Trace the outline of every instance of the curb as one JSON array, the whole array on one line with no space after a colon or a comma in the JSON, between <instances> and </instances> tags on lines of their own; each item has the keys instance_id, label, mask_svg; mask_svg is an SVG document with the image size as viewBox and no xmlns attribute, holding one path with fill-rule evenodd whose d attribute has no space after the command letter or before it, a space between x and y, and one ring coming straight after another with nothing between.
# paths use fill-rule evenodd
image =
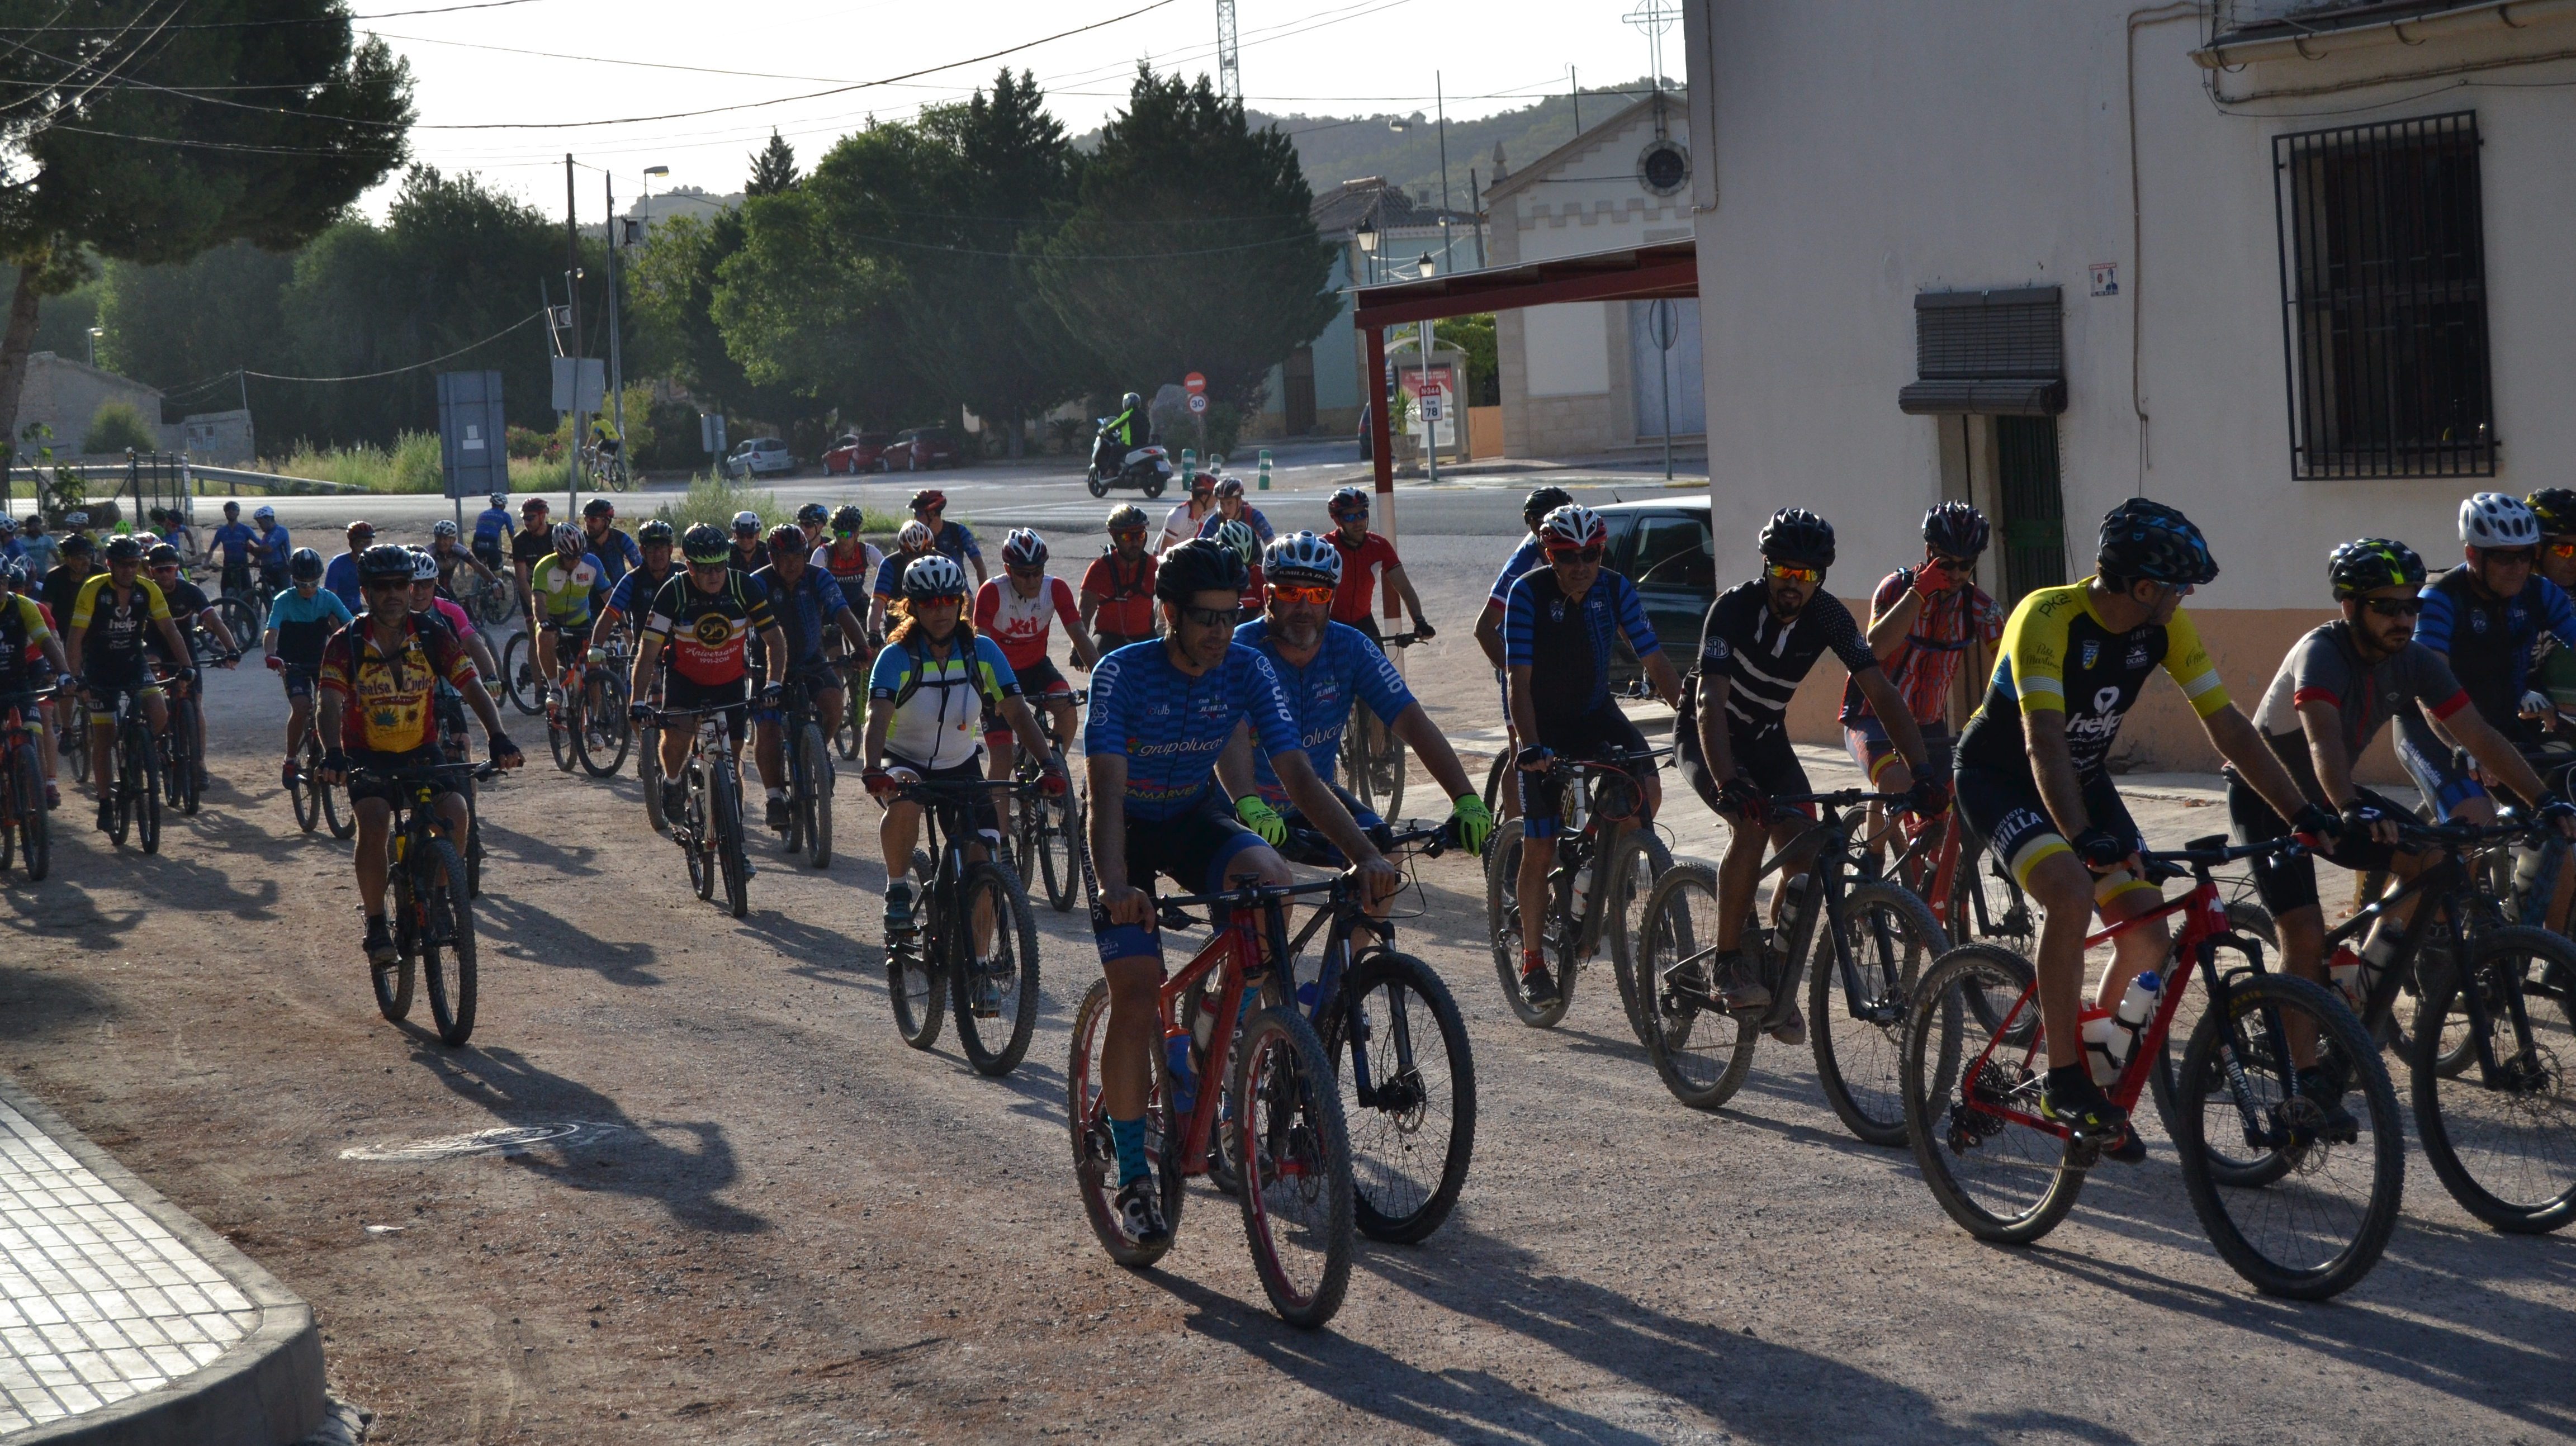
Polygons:
<instances>
[{"instance_id":1,"label":"curb","mask_svg":"<svg viewBox=\"0 0 2576 1446\"><path fill-rule=\"evenodd\" d=\"M286 1446L313 1433L325 1423L325 1383L321 1343L310 1307L223 1238L155 1191L52 1110L0 1075L0 1098L96 1175L225 1276L258 1309L258 1325L208 1365L166 1386L80 1415L11 1435L9 1446Z\"/></svg>"}]
</instances>

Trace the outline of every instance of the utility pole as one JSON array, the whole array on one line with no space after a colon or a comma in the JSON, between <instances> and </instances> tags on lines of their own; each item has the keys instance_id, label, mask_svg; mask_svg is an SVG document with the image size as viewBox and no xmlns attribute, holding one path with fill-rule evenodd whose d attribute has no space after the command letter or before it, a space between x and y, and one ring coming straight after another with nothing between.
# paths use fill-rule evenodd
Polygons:
<instances>
[{"instance_id":1,"label":"utility pole","mask_svg":"<svg viewBox=\"0 0 2576 1446\"><path fill-rule=\"evenodd\" d=\"M1578 137L1581 131L1580 112L1580 92L1577 68L1569 64L1568 69L1570 90L1572 99L1574 130Z\"/></svg>"},{"instance_id":2,"label":"utility pole","mask_svg":"<svg viewBox=\"0 0 2576 1446\"><path fill-rule=\"evenodd\" d=\"M1471 200L1470 209L1476 223L1477 261L1478 269L1482 271L1487 265L1484 229L1477 170L1471 166L1470 182Z\"/></svg>"},{"instance_id":3,"label":"utility pole","mask_svg":"<svg viewBox=\"0 0 2576 1446\"><path fill-rule=\"evenodd\" d=\"M1442 270L1455 270L1451 249L1452 244L1450 219L1451 201L1446 154L1445 93L1441 72L1435 70L1435 99L1441 179L1442 233L1443 241Z\"/></svg>"},{"instance_id":4,"label":"utility pole","mask_svg":"<svg viewBox=\"0 0 2576 1446\"><path fill-rule=\"evenodd\" d=\"M574 159L571 153L565 155L567 198L567 281L570 327L566 350L572 359L570 396L571 436L568 448L568 517L578 517L580 502L580 447L583 429L580 386L581 343L578 286L580 273L575 205Z\"/></svg>"},{"instance_id":5,"label":"utility pole","mask_svg":"<svg viewBox=\"0 0 2576 1446\"><path fill-rule=\"evenodd\" d=\"M1242 102L1238 57L1235 0L1216 0L1218 83L1220 98L1234 100L1238 105Z\"/></svg>"},{"instance_id":6,"label":"utility pole","mask_svg":"<svg viewBox=\"0 0 2576 1446\"><path fill-rule=\"evenodd\" d=\"M622 453L625 449L625 433L622 402L622 355L620 335L617 260L621 240L620 227L614 208L613 178L603 175L603 184L607 223L607 280L609 317L608 360L611 413Z\"/></svg>"}]
</instances>

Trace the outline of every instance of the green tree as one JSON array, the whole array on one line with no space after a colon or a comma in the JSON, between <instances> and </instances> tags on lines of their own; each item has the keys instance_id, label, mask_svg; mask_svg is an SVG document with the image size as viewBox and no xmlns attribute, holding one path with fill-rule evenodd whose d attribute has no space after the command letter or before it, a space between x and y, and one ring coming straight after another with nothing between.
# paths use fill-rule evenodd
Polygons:
<instances>
[{"instance_id":1,"label":"green tree","mask_svg":"<svg viewBox=\"0 0 2576 1446\"><path fill-rule=\"evenodd\" d=\"M171 264L238 237L281 251L304 243L403 159L412 112L409 69L378 40L356 41L341 0L203 0L155 15L124 0L0 0L0 32L19 38L0 57L8 104L0 113L0 142L10 159L0 183L0 257L19 268L5 331L0 333L0 437L15 435L18 402L44 296L63 294L90 278L93 258ZM221 94L199 89L220 79Z\"/></svg>"},{"instance_id":2,"label":"green tree","mask_svg":"<svg viewBox=\"0 0 2576 1446\"><path fill-rule=\"evenodd\" d=\"M231 373L238 368L290 374L297 372L280 309L281 293L294 274L295 257L236 240L175 265L146 265L122 261L108 263L98 285L101 364L165 390L165 406L178 416L238 407L244 386Z\"/></svg>"},{"instance_id":3,"label":"green tree","mask_svg":"<svg viewBox=\"0 0 2576 1446\"><path fill-rule=\"evenodd\" d=\"M138 408L127 402L111 401L101 405L90 420L80 448L82 453L95 455L127 451L150 452L160 449L157 426L147 421Z\"/></svg>"},{"instance_id":4,"label":"green tree","mask_svg":"<svg viewBox=\"0 0 2576 1446\"><path fill-rule=\"evenodd\" d=\"M685 387L703 406L737 416L785 420L812 406L785 387L755 383L731 351L713 312L722 269L745 245L746 229L742 211L730 208L711 217L679 216L656 224L625 273L641 354L636 369L638 375L661 373Z\"/></svg>"},{"instance_id":5,"label":"green tree","mask_svg":"<svg viewBox=\"0 0 2576 1446\"><path fill-rule=\"evenodd\" d=\"M1089 354L1098 391L1145 391L1197 369L1205 375L1212 400L1252 410L1260 404L1266 371L1322 330L1338 311L1338 300L1327 288L1333 253L1317 236L1308 212L1312 199L1291 141L1272 127L1251 130L1239 102L1219 98L1204 75L1191 84L1140 65L1126 110L1104 127L1098 148L1081 169L1079 206L1042 246L1035 276L1039 292Z\"/></svg>"},{"instance_id":6,"label":"green tree","mask_svg":"<svg viewBox=\"0 0 2576 1446\"><path fill-rule=\"evenodd\" d=\"M774 130L763 150L750 157L752 168L744 190L747 199L781 194L796 189L800 179L792 147Z\"/></svg>"}]
</instances>

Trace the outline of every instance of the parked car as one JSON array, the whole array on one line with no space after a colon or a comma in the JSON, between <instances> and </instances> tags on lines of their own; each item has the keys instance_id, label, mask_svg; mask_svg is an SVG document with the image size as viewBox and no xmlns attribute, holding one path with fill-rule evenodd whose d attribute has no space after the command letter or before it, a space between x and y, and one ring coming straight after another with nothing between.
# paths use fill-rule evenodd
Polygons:
<instances>
[{"instance_id":1,"label":"parked car","mask_svg":"<svg viewBox=\"0 0 2576 1446\"><path fill-rule=\"evenodd\" d=\"M1609 528L1604 565L1625 575L1636 588L1648 620L1670 655L1678 661L1696 656L1708 609L1714 603L1716 589L1710 500L1702 496L1604 505L1596 508ZM1642 673L1640 665L1622 635L1615 641L1611 672L1614 687L1624 686Z\"/></svg>"},{"instance_id":2,"label":"parked car","mask_svg":"<svg viewBox=\"0 0 2576 1446\"><path fill-rule=\"evenodd\" d=\"M723 461L722 472L728 477L750 477L785 474L793 471L795 465L784 440L776 437L760 437L745 440L736 446Z\"/></svg>"},{"instance_id":3,"label":"parked car","mask_svg":"<svg viewBox=\"0 0 2576 1446\"><path fill-rule=\"evenodd\" d=\"M897 435L885 461L887 470L898 466L898 458L908 458L908 470L930 470L939 466L958 467L963 465L965 453L952 431L944 427L925 427L905 430Z\"/></svg>"},{"instance_id":4,"label":"parked car","mask_svg":"<svg viewBox=\"0 0 2576 1446\"><path fill-rule=\"evenodd\" d=\"M880 432L863 432L842 435L822 459L826 475L845 474L860 474L883 469L878 465L880 457L893 442L893 435Z\"/></svg>"}]
</instances>

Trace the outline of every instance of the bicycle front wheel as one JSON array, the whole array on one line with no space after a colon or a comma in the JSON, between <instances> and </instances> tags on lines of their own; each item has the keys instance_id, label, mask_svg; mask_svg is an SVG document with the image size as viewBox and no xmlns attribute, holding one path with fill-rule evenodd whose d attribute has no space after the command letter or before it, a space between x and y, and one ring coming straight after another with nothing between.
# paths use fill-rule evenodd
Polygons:
<instances>
[{"instance_id":1,"label":"bicycle front wheel","mask_svg":"<svg viewBox=\"0 0 2576 1446\"><path fill-rule=\"evenodd\" d=\"M1734 1016L1703 1006L1711 958L1716 954L1720 911L1717 876L1712 866L1695 860L1675 864L1658 882L1648 901L1639 961L1642 1037L1649 1059L1672 1095L1695 1109L1716 1109L1735 1093L1747 1077L1761 1031L1755 1013Z\"/></svg>"},{"instance_id":2,"label":"bicycle front wheel","mask_svg":"<svg viewBox=\"0 0 2576 1446\"><path fill-rule=\"evenodd\" d=\"M1351 1148L1329 1062L1309 1023L1289 1010L1273 1007L1257 1012L1243 1028L1232 1080L1234 1158L1242 1179L1238 1196L1253 1260L1266 1294L1283 1319L1300 1328L1316 1329L1331 1319L1342 1302L1356 1248Z\"/></svg>"},{"instance_id":3,"label":"bicycle front wheel","mask_svg":"<svg viewBox=\"0 0 2576 1446\"><path fill-rule=\"evenodd\" d=\"M1369 954L1352 968L1342 985L1344 1005L1323 1017L1322 1043L1340 1078L1342 1111L1351 1139L1357 1229L1375 1240L1416 1243L1437 1230L1454 1208L1472 1158L1477 1104L1474 1064L1463 1020L1446 986L1429 966L1414 956L1385 952Z\"/></svg>"},{"instance_id":4,"label":"bicycle front wheel","mask_svg":"<svg viewBox=\"0 0 2576 1446\"><path fill-rule=\"evenodd\" d=\"M2454 1199L2481 1222L2507 1233L2551 1233L2576 1219L2576 1095L2571 1095L2567 1071L2576 1049L2576 950L2558 936L2533 928L2511 926L2482 935L2466 988L2456 971L2447 971L2427 994L2418 1021L2442 1020L2440 1030L2420 1024L2414 1041L2412 1093L2418 1132L2428 1159ZM2440 1062L2448 1055L2465 1056L2464 1066L2445 1071Z\"/></svg>"},{"instance_id":5,"label":"bicycle front wheel","mask_svg":"<svg viewBox=\"0 0 2576 1446\"><path fill-rule=\"evenodd\" d=\"M1083 811L1079 799L1069 789L1062 798L1045 803L1043 816L1045 826L1037 842L1039 865L1050 907L1058 913L1070 912L1079 896L1081 850L1085 847Z\"/></svg>"},{"instance_id":6,"label":"bicycle front wheel","mask_svg":"<svg viewBox=\"0 0 2576 1446\"><path fill-rule=\"evenodd\" d=\"M345 778L341 783L320 785L321 811L328 830L334 839L345 841L354 835L357 828L353 802L347 791ZM313 758L318 769L318 754Z\"/></svg>"},{"instance_id":7,"label":"bicycle front wheel","mask_svg":"<svg viewBox=\"0 0 2576 1446\"><path fill-rule=\"evenodd\" d=\"M138 721L128 738L126 769L137 842L145 854L156 856L159 850L163 775L159 742L150 732L148 725Z\"/></svg>"},{"instance_id":8,"label":"bicycle front wheel","mask_svg":"<svg viewBox=\"0 0 2576 1446\"><path fill-rule=\"evenodd\" d=\"M747 915L747 886L749 874L739 783L728 767L710 769L709 788L709 827L714 831L716 862L721 874L728 914L737 920Z\"/></svg>"},{"instance_id":9,"label":"bicycle front wheel","mask_svg":"<svg viewBox=\"0 0 2576 1446\"><path fill-rule=\"evenodd\" d=\"M625 682L611 672L592 678L585 689L590 696L584 701L574 739L580 764L588 775L599 780L615 777L622 767L634 740L634 729L626 714Z\"/></svg>"},{"instance_id":10,"label":"bicycle front wheel","mask_svg":"<svg viewBox=\"0 0 2576 1446\"><path fill-rule=\"evenodd\" d=\"M1503 996L1522 1023L1535 1028L1551 1028L1563 1019L1569 1007L1577 964L1570 949L1553 948L1569 926L1552 917L1541 958L1556 960L1561 966L1555 1001L1542 1007L1531 1004L1523 992L1521 966L1523 931L1518 885L1524 837L1522 820L1512 820L1497 826L1489 842L1486 857L1487 910L1493 957Z\"/></svg>"},{"instance_id":11,"label":"bicycle front wheel","mask_svg":"<svg viewBox=\"0 0 2576 1446\"><path fill-rule=\"evenodd\" d=\"M935 1044L943 1023L943 967L921 922L929 904L933 866L926 851L916 850L913 869L915 885L915 930L907 941L889 941L886 953L890 1002L900 1037L912 1048L926 1051Z\"/></svg>"},{"instance_id":12,"label":"bicycle front wheel","mask_svg":"<svg viewBox=\"0 0 2576 1446\"><path fill-rule=\"evenodd\" d=\"M2375 1265L2396 1223L2403 1180L2403 1130L2381 1052L2341 1000L2322 986L2286 975L2231 980L2225 1007L2206 1009L2185 1052L2178 1082L2176 1143L2190 1201L2222 1259L2263 1293L2307 1300L2327 1299L2357 1283ZM2219 1179L2206 1144L2213 1139L2256 1153L2278 1153L2288 1164L2269 1185L2232 1186ZM2313 1033L2318 1084L2303 1090L2292 1064L2292 1042ZM2327 1114L2340 1106L2353 1123L2341 1126Z\"/></svg>"},{"instance_id":13,"label":"bicycle front wheel","mask_svg":"<svg viewBox=\"0 0 2576 1446\"><path fill-rule=\"evenodd\" d=\"M988 1077L1009 1074L1024 1057L1032 1037L1038 1009L1039 986L1037 936L1022 884L1008 866L997 860L970 864L959 888L957 913L942 922L942 928L966 927L967 934L950 953L952 1002L961 1045L971 1066Z\"/></svg>"},{"instance_id":14,"label":"bicycle front wheel","mask_svg":"<svg viewBox=\"0 0 2576 1446\"><path fill-rule=\"evenodd\" d=\"M1904 1034L1904 1109L1908 1135L1919 1169L1944 1211L1976 1238L2004 1244L2028 1244L2046 1235L2073 1208L2087 1171L2069 1160L2065 1137L2037 1124L2046 1065L2037 1048L2037 1001L2030 964L2002 946L1978 943L1955 947L1935 962L1918 986ZM2008 1001L1990 1011L1975 1006L1980 1001Z\"/></svg>"},{"instance_id":15,"label":"bicycle front wheel","mask_svg":"<svg viewBox=\"0 0 2576 1446\"><path fill-rule=\"evenodd\" d=\"M16 826L23 864L30 882L43 880L50 871L50 822L45 802L41 764L32 743L18 749L14 760L15 776L14 782L20 806Z\"/></svg>"},{"instance_id":16,"label":"bicycle front wheel","mask_svg":"<svg viewBox=\"0 0 2576 1446\"><path fill-rule=\"evenodd\" d=\"M293 811L301 829L307 833L313 832L322 822L324 787L318 776L323 753L317 739L309 731L297 756L297 770L289 791Z\"/></svg>"},{"instance_id":17,"label":"bicycle front wheel","mask_svg":"<svg viewBox=\"0 0 2576 1446\"><path fill-rule=\"evenodd\" d=\"M819 723L808 722L801 728L795 741L802 771L802 795L796 802L807 864L816 869L828 868L832 854L832 801L834 774L829 748Z\"/></svg>"},{"instance_id":18,"label":"bicycle front wheel","mask_svg":"<svg viewBox=\"0 0 2576 1446\"><path fill-rule=\"evenodd\" d=\"M1606 874L1604 886L1609 890L1603 901L1612 962L1622 1002L1632 1027L1642 1042L1646 1029L1645 1000L1636 974L1635 957L1644 932L1645 908L1656 882L1673 867L1672 853L1650 826L1623 829L1613 853L1613 864Z\"/></svg>"},{"instance_id":19,"label":"bicycle front wheel","mask_svg":"<svg viewBox=\"0 0 2576 1446\"><path fill-rule=\"evenodd\" d=\"M546 684L536 673L532 635L524 630L512 635L505 644L500 660L504 690L511 704L525 715L534 716L543 711L543 695Z\"/></svg>"},{"instance_id":20,"label":"bicycle front wheel","mask_svg":"<svg viewBox=\"0 0 2576 1446\"><path fill-rule=\"evenodd\" d=\"M639 741L639 777L642 784L643 804L649 826L657 833L668 834L671 821L665 816L662 799L663 775L661 771L659 730L655 729L645 734Z\"/></svg>"},{"instance_id":21,"label":"bicycle front wheel","mask_svg":"<svg viewBox=\"0 0 2576 1446\"><path fill-rule=\"evenodd\" d=\"M1161 1241L1140 1246L1121 1229L1115 1198L1119 1190L1119 1165L1102 1098L1110 999L1106 979L1093 981L1076 1011L1066 1072L1067 1112L1078 1193L1095 1234L1114 1261L1129 1268L1145 1268L1163 1257L1176 1237L1186 1197L1179 1165L1181 1152L1169 1106L1172 1090L1163 1050L1149 1048L1149 1095L1144 1117L1146 1155L1160 1187L1165 1222L1171 1232Z\"/></svg>"},{"instance_id":22,"label":"bicycle front wheel","mask_svg":"<svg viewBox=\"0 0 2576 1446\"><path fill-rule=\"evenodd\" d=\"M263 633L262 620L247 601L237 596L226 596L214 604L217 615L232 638L245 649L259 639Z\"/></svg>"},{"instance_id":23,"label":"bicycle front wheel","mask_svg":"<svg viewBox=\"0 0 2576 1446\"><path fill-rule=\"evenodd\" d=\"M577 768L579 740L584 726L584 712L579 696L575 694L564 699L561 704L549 707L546 725L550 750L560 772L571 773Z\"/></svg>"},{"instance_id":24,"label":"bicycle front wheel","mask_svg":"<svg viewBox=\"0 0 2576 1446\"><path fill-rule=\"evenodd\" d=\"M1820 1084L1831 1108L1857 1137L1872 1144L1899 1148L1907 1142L1901 1062L1906 1022L1920 974L1949 947L1929 907L1910 891L1889 882L1857 886L1845 896L1829 930L1818 929L1809 974L1808 1017ZM1846 988L1834 947L1837 934L1848 944L1859 988L1857 994ZM1964 1002L1955 994L1928 1002L1928 1007L1956 1009Z\"/></svg>"},{"instance_id":25,"label":"bicycle front wheel","mask_svg":"<svg viewBox=\"0 0 2576 1446\"><path fill-rule=\"evenodd\" d=\"M478 957L471 907L466 891L467 873L455 846L443 838L432 837L415 864L417 893L422 915L422 966L433 1019L442 1042L451 1048L463 1045L473 1032L477 1005Z\"/></svg>"},{"instance_id":26,"label":"bicycle front wheel","mask_svg":"<svg viewBox=\"0 0 2576 1446\"><path fill-rule=\"evenodd\" d=\"M408 1016L413 1002L421 939L409 873L399 870L389 882L391 925L398 958L391 964L370 964L371 984L381 1017L397 1024Z\"/></svg>"}]
</instances>

